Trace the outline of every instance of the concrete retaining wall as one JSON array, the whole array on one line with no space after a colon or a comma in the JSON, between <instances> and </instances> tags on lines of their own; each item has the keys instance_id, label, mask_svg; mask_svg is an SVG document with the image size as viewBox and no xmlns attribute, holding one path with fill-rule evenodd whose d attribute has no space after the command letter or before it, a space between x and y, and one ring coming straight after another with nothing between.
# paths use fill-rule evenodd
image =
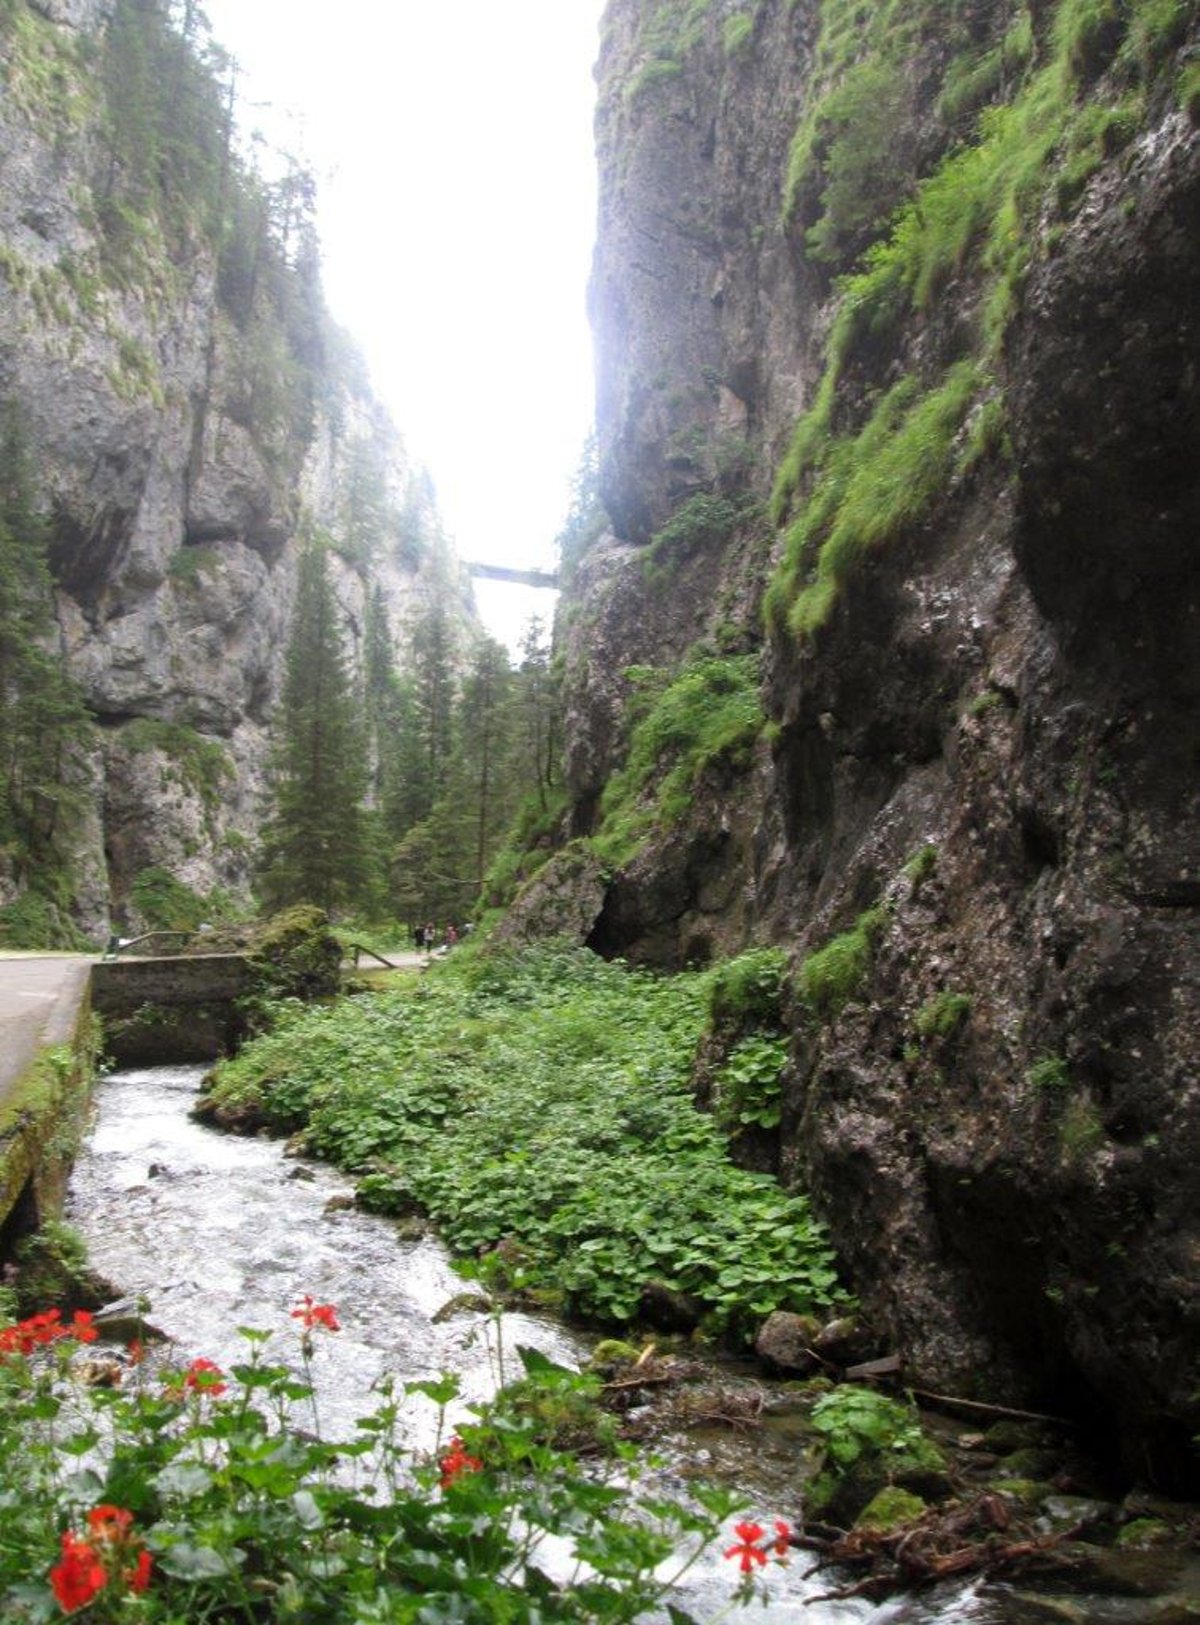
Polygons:
<instances>
[{"instance_id":1,"label":"concrete retaining wall","mask_svg":"<svg viewBox=\"0 0 1200 1625\"><path fill-rule=\"evenodd\" d=\"M66 1180L82 1132L95 1057L94 1026L91 1015L87 964L82 962L70 967L40 1035L40 1048L4 1092L0 1105L0 1259L7 1256L14 1241L61 1212Z\"/></svg>"},{"instance_id":2,"label":"concrete retaining wall","mask_svg":"<svg viewBox=\"0 0 1200 1625\"><path fill-rule=\"evenodd\" d=\"M105 1051L120 1065L167 1064L211 1060L234 1047L244 1029L244 1017L236 1002L255 989L257 982L249 960L240 954L103 961L92 967L92 1004L104 1021Z\"/></svg>"}]
</instances>

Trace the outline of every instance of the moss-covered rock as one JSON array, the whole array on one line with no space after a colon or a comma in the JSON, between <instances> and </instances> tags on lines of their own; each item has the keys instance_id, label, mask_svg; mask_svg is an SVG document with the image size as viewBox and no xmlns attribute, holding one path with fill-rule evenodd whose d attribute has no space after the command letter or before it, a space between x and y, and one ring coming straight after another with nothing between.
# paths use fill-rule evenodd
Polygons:
<instances>
[{"instance_id":1,"label":"moss-covered rock","mask_svg":"<svg viewBox=\"0 0 1200 1625\"><path fill-rule=\"evenodd\" d=\"M253 962L259 967L265 991L276 997L294 997L308 1000L333 996L339 991L342 950L324 911L312 905L299 905L272 917L251 930L247 950Z\"/></svg>"},{"instance_id":2,"label":"moss-covered rock","mask_svg":"<svg viewBox=\"0 0 1200 1625\"><path fill-rule=\"evenodd\" d=\"M1061 1456L1049 1449L1030 1447L1015 1451L1005 1456L1000 1464L1000 1470L1007 1476L1019 1479L1045 1480L1051 1477L1061 1465Z\"/></svg>"},{"instance_id":3,"label":"moss-covered rock","mask_svg":"<svg viewBox=\"0 0 1200 1625\"><path fill-rule=\"evenodd\" d=\"M921 1497L898 1486L892 1485L885 1487L875 1494L855 1521L855 1528L883 1531L892 1531L921 1517L927 1509L927 1504Z\"/></svg>"},{"instance_id":4,"label":"moss-covered rock","mask_svg":"<svg viewBox=\"0 0 1200 1625\"><path fill-rule=\"evenodd\" d=\"M41 1230L24 1239L17 1247L15 1286L18 1314L23 1317L48 1308L96 1310L117 1297L119 1293L110 1281L90 1268L82 1239L70 1225L51 1220Z\"/></svg>"},{"instance_id":5,"label":"moss-covered rock","mask_svg":"<svg viewBox=\"0 0 1200 1625\"><path fill-rule=\"evenodd\" d=\"M1178 1537L1169 1525L1156 1518L1146 1517L1137 1519L1125 1526L1118 1535L1115 1544L1118 1549L1145 1549L1172 1544Z\"/></svg>"}]
</instances>

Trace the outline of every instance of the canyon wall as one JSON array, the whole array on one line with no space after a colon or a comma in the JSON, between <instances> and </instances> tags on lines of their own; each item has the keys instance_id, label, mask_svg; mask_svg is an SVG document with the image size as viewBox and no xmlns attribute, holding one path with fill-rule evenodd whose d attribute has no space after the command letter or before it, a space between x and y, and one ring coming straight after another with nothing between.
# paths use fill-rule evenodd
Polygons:
<instances>
[{"instance_id":1,"label":"canyon wall","mask_svg":"<svg viewBox=\"0 0 1200 1625\"><path fill-rule=\"evenodd\" d=\"M0 9L4 55L0 109L0 403L18 415L48 526L61 650L95 725L95 749L81 766L93 809L78 836L71 874L71 915L91 935L142 924L129 892L139 873L163 871L198 894L246 899L264 804L299 545L314 533L328 538L350 659L357 665L371 585L381 587L395 632L425 591L438 525L428 484L370 391L363 365L323 308L315 240L292 174L271 188L238 162L231 101L197 41L187 45L167 23L165 7L126 0L14 1ZM12 901L18 883L0 861L0 903Z\"/></svg>"},{"instance_id":2,"label":"canyon wall","mask_svg":"<svg viewBox=\"0 0 1200 1625\"><path fill-rule=\"evenodd\" d=\"M754 945L784 946L794 969L779 1165L813 1191L881 1343L902 1351L913 1384L1093 1416L1134 1470L1194 1486L1200 1366L1200 1080L1197 1076L1197 534L1200 517L1200 78L1196 5L1077 3L850 6L838 0L610 0L599 68L600 231L591 296L599 365L600 490L611 528L576 564L562 617L570 804L562 848L517 899L509 931L567 925L604 952L665 966L701 962Z\"/></svg>"}]
</instances>

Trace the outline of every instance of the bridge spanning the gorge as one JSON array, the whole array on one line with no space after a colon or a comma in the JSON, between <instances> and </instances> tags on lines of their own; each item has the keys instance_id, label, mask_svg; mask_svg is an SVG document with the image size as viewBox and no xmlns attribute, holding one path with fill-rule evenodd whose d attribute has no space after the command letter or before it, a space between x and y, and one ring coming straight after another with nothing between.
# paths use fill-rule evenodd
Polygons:
<instances>
[{"instance_id":1,"label":"bridge spanning the gorge","mask_svg":"<svg viewBox=\"0 0 1200 1625\"><path fill-rule=\"evenodd\" d=\"M465 566L471 577L508 582L543 589L556 590L559 586L559 572L534 569L521 569L472 561Z\"/></svg>"}]
</instances>

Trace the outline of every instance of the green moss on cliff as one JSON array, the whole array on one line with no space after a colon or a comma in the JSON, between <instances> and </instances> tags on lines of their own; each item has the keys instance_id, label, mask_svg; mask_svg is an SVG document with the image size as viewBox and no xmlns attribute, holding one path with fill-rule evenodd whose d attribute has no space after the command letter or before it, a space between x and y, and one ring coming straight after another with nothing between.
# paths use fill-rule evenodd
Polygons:
<instances>
[{"instance_id":1,"label":"green moss on cliff","mask_svg":"<svg viewBox=\"0 0 1200 1625\"><path fill-rule=\"evenodd\" d=\"M625 765L609 781L601 802L602 823L593 843L598 856L615 865L626 864L651 832L669 830L686 813L695 784L704 770L719 760L744 764L765 721L759 697L757 656L710 657L696 653L673 680L650 668L634 674L643 692L641 704L634 702L634 721Z\"/></svg>"},{"instance_id":2,"label":"green moss on cliff","mask_svg":"<svg viewBox=\"0 0 1200 1625\"><path fill-rule=\"evenodd\" d=\"M1156 0L1062 0L1038 49L1029 13L1023 7L998 42L975 41L950 18L944 84L934 115L946 121L942 145L954 139L963 110L982 106L972 134L921 177L902 178L904 116L888 89L912 64L934 16L928 5L880 5L865 18L846 0L827 0L822 9L815 92L792 143L784 212L803 228L810 252L836 265L884 221L873 199L884 174L889 198L911 190L852 274L844 277L821 380L777 472L771 510L777 524L795 513L765 605L770 625L802 638L826 621L854 560L869 548L897 537L929 511L953 475L1003 447L1003 410L992 375L1047 217L1074 209L1092 172L1131 141L1146 117L1150 86L1195 17L1197 6ZM883 344L892 349L904 324L931 318L949 282L957 278L976 291L965 331L934 362L942 377L927 376L919 401L911 378L892 387L859 422L836 433L841 384L851 360ZM986 405L959 457L954 439L977 400Z\"/></svg>"},{"instance_id":3,"label":"green moss on cliff","mask_svg":"<svg viewBox=\"0 0 1200 1625\"><path fill-rule=\"evenodd\" d=\"M860 915L851 929L835 937L804 960L797 975L797 983L800 994L814 1014L824 1021L836 1016L845 1005L863 990L871 966L875 944L886 920L886 912L881 908L874 908Z\"/></svg>"},{"instance_id":4,"label":"green moss on cliff","mask_svg":"<svg viewBox=\"0 0 1200 1625\"><path fill-rule=\"evenodd\" d=\"M631 101L664 79L672 78L681 73L684 59L703 37L706 16L713 0L662 0L642 23L638 44L640 61L626 88L626 99Z\"/></svg>"},{"instance_id":5,"label":"green moss on cliff","mask_svg":"<svg viewBox=\"0 0 1200 1625\"><path fill-rule=\"evenodd\" d=\"M979 372L973 361L957 364L938 387L922 394L915 378L903 379L885 395L860 433L834 440L825 433L813 432L810 455L815 472L811 495L787 533L784 559L767 595L767 615L797 635L810 634L828 618L837 594L861 554L896 538L922 518L953 472L956 438L978 390Z\"/></svg>"},{"instance_id":6,"label":"green moss on cliff","mask_svg":"<svg viewBox=\"0 0 1200 1625\"><path fill-rule=\"evenodd\" d=\"M233 764L226 750L219 744L184 725L144 716L127 724L120 734L121 743L133 753L159 751L171 759L175 776L181 785L198 796L208 811L215 811L225 787L234 777Z\"/></svg>"}]
</instances>

